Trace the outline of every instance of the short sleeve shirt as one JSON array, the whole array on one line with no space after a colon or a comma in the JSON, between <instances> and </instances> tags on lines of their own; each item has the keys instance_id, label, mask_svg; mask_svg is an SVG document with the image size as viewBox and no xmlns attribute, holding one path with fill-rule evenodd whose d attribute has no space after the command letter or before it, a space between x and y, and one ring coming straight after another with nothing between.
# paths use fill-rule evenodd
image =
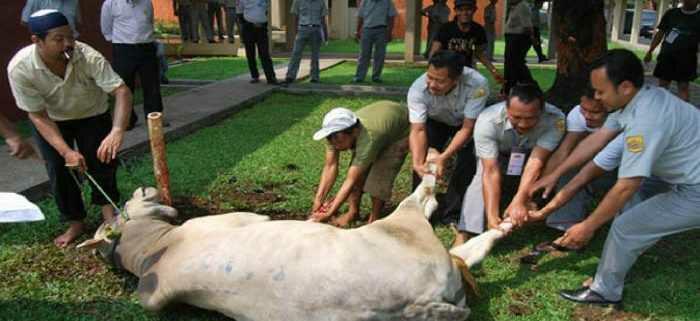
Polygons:
<instances>
[{"instance_id":1,"label":"short sleeve shirt","mask_svg":"<svg viewBox=\"0 0 700 321\"><path fill-rule=\"evenodd\" d=\"M121 79L113 70L109 62L97 51L84 43L76 41L74 52L63 79L52 73L46 66L39 56L36 46L30 45L20 50L11 60L7 68L10 86L17 105L22 110L29 112L35 112L46 111L52 120L61 121L86 118L105 113L108 109L108 94L124 83Z\"/></svg>"},{"instance_id":2,"label":"short sleeve shirt","mask_svg":"<svg viewBox=\"0 0 700 321\"><path fill-rule=\"evenodd\" d=\"M664 32L665 36L662 46L662 51L665 52L691 51L696 54L698 47L700 40L700 9L690 13L683 12L681 8L674 8L665 13L657 27Z\"/></svg>"},{"instance_id":3,"label":"short sleeve shirt","mask_svg":"<svg viewBox=\"0 0 700 321\"><path fill-rule=\"evenodd\" d=\"M624 148L624 134L620 134L611 141L594 157L593 161L595 165L601 168L606 171L611 171L618 167L619 167L621 161Z\"/></svg>"},{"instance_id":4,"label":"short sleeve shirt","mask_svg":"<svg viewBox=\"0 0 700 321\"><path fill-rule=\"evenodd\" d=\"M616 130L622 130L625 138L625 146L618 174L619 178L634 177L647 177L654 176L671 184L700 184L700 137L698 129L700 122L700 113L695 107L680 99L668 91L654 86L644 86L624 108L608 116L604 127Z\"/></svg>"},{"instance_id":5,"label":"short sleeve shirt","mask_svg":"<svg viewBox=\"0 0 700 321\"><path fill-rule=\"evenodd\" d=\"M426 81L427 77L427 73L425 73L415 81L409 89L407 101L409 112L409 119L411 123L425 123L428 118L441 122L450 126L457 126L461 127L465 118L472 119L476 119L485 106L489 93L489 88L487 79L475 70L468 67L465 67L462 75L455 88L444 96L434 96L429 92Z\"/></svg>"},{"instance_id":6,"label":"short sleeve shirt","mask_svg":"<svg viewBox=\"0 0 700 321\"><path fill-rule=\"evenodd\" d=\"M362 0L362 1L358 10L358 17L363 18L363 28L370 28L384 26L388 26L388 18L391 17L396 16L397 13L392 0Z\"/></svg>"},{"instance_id":7,"label":"short sleeve shirt","mask_svg":"<svg viewBox=\"0 0 700 321\"><path fill-rule=\"evenodd\" d=\"M320 25L323 21L323 17L328 16L328 9L324 0L295 0L292 4L291 11L292 14L297 15L298 19L298 23L301 25Z\"/></svg>"},{"instance_id":8,"label":"short sleeve shirt","mask_svg":"<svg viewBox=\"0 0 700 321\"><path fill-rule=\"evenodd\" d=\"M244 19L249 22L254 23L266 23L268 19L267 15L268 5L269 7L268 0L239 0L243 11Z\"/></svg>"},{"instance_id":9,"label":"short sleeve shirt","mask_svg":"<svg viewBox=\"0 0 700 321\"><path fill-rule=\"evenodd\" d=\"M379 101L364 107L356 112L361 125L361 130L356 142L351 163L351 166L357 166L363 169L368 169L387 147L403 139L407 139L410 129L407 109L399 103L391 101Z\"/></svg>"},{"instance_id":10,"label":"short sleeve shirt","mask_svg":"<svg viewBox=\"0 0 700 321\"><path fill-rule=\"evenodd\" d=\"M478 46L481 46L487 44L486 33L482 26L475 22L471 22L468 31L464 32L460 30L457 22L454 21L441 26L435 40L439 41L443 50L451 50L459 53L465 56L465 61L467 66L472 67L474 52Z\"/></svg>"},{"instance_id":11,"label":"short sleeve shirt","mask_svg":"<svg viewBox=\"0 0 700 321\"><path fill-rule=\"evenodd\" d=\"M585 118L581 112L581 107L582 106L578 105L572 109L567 116L566 127L568 132L594 132L597 128L591 128L587 126Z\"/></svg>"},{"instance_id":12,"label":"short sleeve shirt","mask_svg":"<svg viewBox=\"0 0 700 321\"><path fill-rule=\"evenodd\" d=\"M535 127L526 133L521 135L514 129L506 114L506 103L502 102L491 106L482 112L476 122L474 133L475 148L477 157L488 159L495 159L501 154L508 154L514 146L527 149L531 149L537 146L549 151L553 151L557 147L565 132L565 116L559 109L549 104L545 104L545 109L542 114L538 123Z\"/></svg>"},{"instance_id":13,"label":"short sleeve shirt","mask_svg":"<svg viewBox=\"0 0 700 321\"><path fill-rule=\"evenodd\" d=\"M505 34L526 34L528 29L533 27L532 22L531 12L529 7L526 1L522 0L512 8L506 23Z\"/></svg>"}]
</instances>

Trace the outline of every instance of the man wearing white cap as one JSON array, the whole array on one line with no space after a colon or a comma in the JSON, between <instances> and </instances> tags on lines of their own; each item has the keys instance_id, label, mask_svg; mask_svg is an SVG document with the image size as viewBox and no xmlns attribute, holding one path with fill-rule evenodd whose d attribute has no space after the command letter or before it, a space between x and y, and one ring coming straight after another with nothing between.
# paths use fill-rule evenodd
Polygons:
<instances>
[{"instance_id":1,"label":"man wearing white cap","mask_svg":"<svg viewBox=\"0 0 700 321\"><path fill-rule=\"evenodd\" d=\"M333 222L336 226L345 227L351 222L359 212L362 191L369 193L372 199L372 209L367 223L377 220L385 203L390 199L394 181L406 157L408 149L408 140L409 126L407 109L398 103L389 101L379 101L364 107L356 112L341 107L333 109L325 115L322 128L313 135L314 141L326 138L328 142L325 155L325 162L318 189L315 196L310 219L316 221L324 221L333 216L344 202L349 199L348 211ZM339 152L347 150L352 151L352 159L345 180L332 200L324 201L334 184L338 174Z\"/></svg>"},{"instance_id":2,"label":"man wearing white cap","mask_svg":"<svg viewBox=\"0 0 700 321\"><path fill-rule=\"evenodd\" d=\"M86 212L80 189L71 176L66 164L78 166L91 174L112 200L119 201L116 179L116 156L122 144L124 133L132 106L131 92L119 76L112 70L108 61L97 51L84 43L75 41L66 17L56 10L41 10L30 16L28 22L32 35L32 44L22 49L12 58L7 67L9 83L17 106L27 112L36 130L34 136L47 168L53 194L63 221L69 224L68 230L53 241L58 247L65 247L82 233ZM99 193L92 193L92 203L102 206L102 215L105 220L113 219L115 212L105 197ZM116 97L113 117L109 110L108 93Z\"/></svg>"}]
</instances>

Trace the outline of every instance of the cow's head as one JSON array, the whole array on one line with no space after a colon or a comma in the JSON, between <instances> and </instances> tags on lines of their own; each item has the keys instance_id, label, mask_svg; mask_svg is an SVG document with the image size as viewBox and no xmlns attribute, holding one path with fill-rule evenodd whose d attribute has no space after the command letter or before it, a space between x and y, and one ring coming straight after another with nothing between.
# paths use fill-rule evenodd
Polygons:
<instances>
[{"instance_id":1,"label":"cow's head","mask_svg":"<svg viewBox=\"0 0 700 321\"><path fill-rule=\"evenodd\" d=\"M160 204L161 199L157 189L152 187L145 188L141 187L132 193L132 198L127 202L124 208L124 212L114 220L109 222L104 222L97 230L93 238L85 241L77 246L77 248L92 249L96 249L103 257L108 257L112 254L120 236L124 225L129 221L135 221L147 219L166 220L177 217L177 210L172 207Z\"/></svg>"}]
</instances>

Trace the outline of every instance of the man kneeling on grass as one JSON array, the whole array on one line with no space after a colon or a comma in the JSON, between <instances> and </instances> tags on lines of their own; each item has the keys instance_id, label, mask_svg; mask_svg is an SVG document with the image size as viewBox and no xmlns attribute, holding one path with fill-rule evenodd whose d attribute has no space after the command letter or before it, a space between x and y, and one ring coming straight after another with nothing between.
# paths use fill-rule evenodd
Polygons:
<instances>
[{"instance_id":1,"label":"man kneeling on grass","mask_svg":"<svg viewBox=\"0 0 700 321\"><path fill-rule=\"evenodd\" d=\"M390 199L394 181L406 157L408 149L408 140L409 126L407 109L398 103L387 101L380 101L366 106L355 113L345 108L336 108L327 113L324 118L322 128L312 136L316 141L326 138L328 143L325 154L325 163L313 204L310 220L321 222L333 216L344 202L349 199L348 212L333 220L333 224L342 227L348 226L359 213L360 201L363 191L369 193L372 199L372 209L367 223L378 219L385 202ZM352 159L346 178L333 200L324 201L335 182L338 173L339 151L352 151Z\"/></svg>"}]
</instances>

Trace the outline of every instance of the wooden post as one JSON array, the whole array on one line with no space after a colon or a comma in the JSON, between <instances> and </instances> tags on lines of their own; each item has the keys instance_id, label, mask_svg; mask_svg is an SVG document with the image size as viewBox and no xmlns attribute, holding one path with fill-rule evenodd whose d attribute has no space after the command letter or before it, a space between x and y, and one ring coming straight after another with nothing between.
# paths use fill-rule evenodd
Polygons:
<instances>
[{"instance_id":1,"label":"wooden post","mask_svg":"<svg viewBox=\"0 0 700 321\"><path fill-rule=\"evenodd\" d=\"M169 206L173 205L170 190L170 183L169 172L167 164L165 142L162 123L162 113L158 112L153 112L148 114L148 129L153 160L154 168L154 174L161 197L162 203Z\"/></svg>"}]
</instances>

